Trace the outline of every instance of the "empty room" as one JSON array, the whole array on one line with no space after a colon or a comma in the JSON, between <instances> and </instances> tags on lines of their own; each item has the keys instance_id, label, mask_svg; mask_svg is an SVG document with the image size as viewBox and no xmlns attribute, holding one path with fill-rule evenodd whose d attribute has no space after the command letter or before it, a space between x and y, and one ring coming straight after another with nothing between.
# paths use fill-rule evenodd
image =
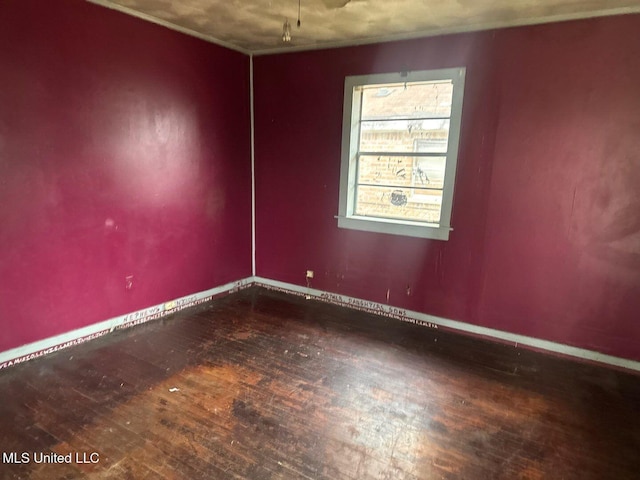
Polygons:
<instances>
[{"instance_id":1,"label":"empty room","mask_svg":"<svg viewBox=\"0 0 640 480\"><path fill-rule=\"evenodd\" d=\"M0 479L511 480L619 480L640 478L640 5L637 0L0 0Z\"/></svg>"}]
</instances>

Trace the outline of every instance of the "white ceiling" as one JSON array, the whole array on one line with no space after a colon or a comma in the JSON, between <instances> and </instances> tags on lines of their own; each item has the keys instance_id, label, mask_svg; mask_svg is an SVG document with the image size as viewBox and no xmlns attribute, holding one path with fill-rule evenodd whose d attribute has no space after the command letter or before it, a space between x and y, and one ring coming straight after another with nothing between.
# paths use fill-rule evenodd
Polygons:
<instances>
[{"instance_id":1,"label":"white ceiling","mask_svg":"<svg viewBox=\"0 0 640 480\"><path fill-rule=\"evenodd\" d=\"M640 12L640 0L300 0L301 28L296 27L299 0L87 0L111 8L247 53L263 53L368 43L380 41L491 28L549 22L588 17ZM282 43L283 23L287 17L291 25L291 43Z\"/></svg>"}]
</instances>

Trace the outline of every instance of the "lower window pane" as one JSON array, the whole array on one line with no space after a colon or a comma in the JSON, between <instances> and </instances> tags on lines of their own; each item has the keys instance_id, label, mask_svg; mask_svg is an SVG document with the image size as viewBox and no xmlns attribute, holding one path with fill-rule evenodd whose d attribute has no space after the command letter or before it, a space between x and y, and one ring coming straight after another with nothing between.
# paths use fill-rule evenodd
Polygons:
<instances>
[{"instance_id":1,"label":"lower window pane","mask_svg":"<svg viewBox=\"0 0 640 480\"><path fill-rule=\"evenodd\" d=\"M396 185L404 187L416 187L436 189L442 189L444 185L444 178L446 162L446 156L428 157L398 156L381 155L377 156L361 155L359 159L357 183L388 185Z\"/></svg>"},{"instance_id":2,"label":"lower window pane","mask_svg":"<svg viewBox=\"0 0 640 480\"><path fill-rule=\"evenodd\" d=\"M426 189L369 186L359 185L357 191L355 214L361 216L388 218L431 223L439 223L442 203L442 191Z\"/></svg>"}]
</instances>

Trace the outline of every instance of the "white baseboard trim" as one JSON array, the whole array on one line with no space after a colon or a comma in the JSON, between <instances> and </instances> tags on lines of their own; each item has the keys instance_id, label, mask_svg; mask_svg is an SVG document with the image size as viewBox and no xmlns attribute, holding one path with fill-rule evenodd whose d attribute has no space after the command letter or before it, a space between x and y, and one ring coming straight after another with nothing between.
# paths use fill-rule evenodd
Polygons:
<instances>
[{"instance_id":1,"label":"white baseboard trim","mask_svg":"<svg viewBox=\"0 0 640 480\"><path fill-rule=\"evenodd\" d=\"M442 327L448 330L467 333L512 344L516 347L523 346L611 366L640 372L640 362L567 345L457 321L365 300L256 276L252 276L204 291L180 298L45 339L2 352L0 352L0 370L36 358L100 337L117 329L121 329L158 319L186 308L210 301L213 297L229 294L254 285L261 286L268 289L317 300L357 310L384 316L434 329Z\"/></svg>"},{"instance_id":2,"label":"white baseboard trim","mask_svg":"<svg viewBox=\"0 0 640 480\"><path fill-rule=\"evenodd\" d=\"M235 292L253 284L253 276L204 291L169 301L134 312L116 317L71 331L8 350L0 353L0 370L36 358L100 337L117 329L126 328L160 318L192 306L207 302L216 296Z\"/></svg>"},{"instance_id":3,"label":"white baseboard trim","mask_svg":"<svg viewBox=\"0 0 640 480\"><path fill-rule=\"evenodd\" d=\"M468 333L512 344L516 347L521 345L580 359L640 372L640 362L613 356L581 348L480 326L399 308L387 305L287 283L256 276L252 279L255 284L269 289L302 296L353 309L380 315L436 329L442 327L448 330Z\"/></svg>"}]
</instances>

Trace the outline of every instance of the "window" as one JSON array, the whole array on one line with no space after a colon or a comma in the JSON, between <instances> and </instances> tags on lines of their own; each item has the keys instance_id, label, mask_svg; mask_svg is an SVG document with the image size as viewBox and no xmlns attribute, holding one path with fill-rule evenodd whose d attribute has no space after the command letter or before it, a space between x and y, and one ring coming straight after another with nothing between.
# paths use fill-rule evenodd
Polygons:
<instances>
[{"instance_id":1,"label":"window","mask_svg":"<svg viewBox=\"0 0 640 480\"><path fill-rule=\"evenodd\" d=\"M338 227L444 240L448 240L457 157L465 73L465 68L456 68L415 72L347 77L345 81L340 197Z\"/></svg>"}]
</instances>

